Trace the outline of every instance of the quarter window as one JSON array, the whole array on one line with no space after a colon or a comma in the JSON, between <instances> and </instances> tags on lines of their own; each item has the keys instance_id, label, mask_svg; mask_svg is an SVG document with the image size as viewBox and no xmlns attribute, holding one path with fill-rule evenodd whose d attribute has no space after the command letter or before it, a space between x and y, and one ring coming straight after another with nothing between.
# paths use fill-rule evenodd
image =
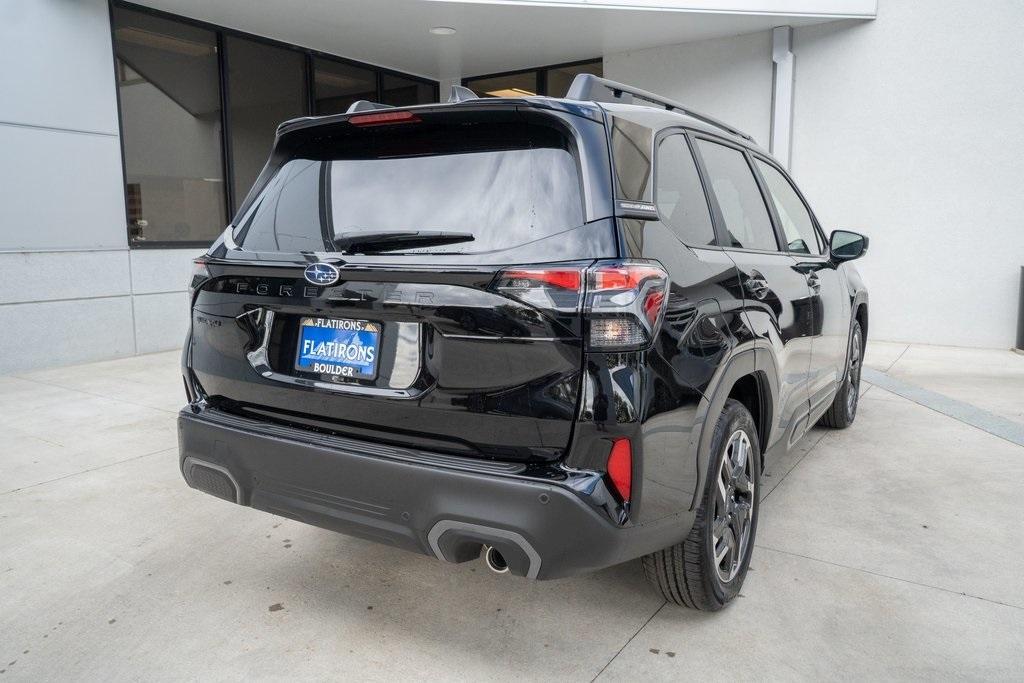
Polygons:
<instances>
[{"instance_id":1,"label":"quarter window","mask_svg":"<svg viewBox=\"0 0 1024 683\"><path fill-rule=\"evenodd\" d=\"M767 186L783 230L789 251L804 254L820 254L821 250L811 216L806 206L788 180L774 167L757 158L756 162Z\"/></svg>"},{"instance_id":2,"label":"quarter window","mask_svg":"<svg viewBox=\"0 0 1024 683\"><path fill-rule=\"evenodd\" d=\"M776 251L778 246L768 211L752 171L743 153L736 149L705 140L699 139L698 147L706 168L710 184L722 214L727 232L727 247Z\"/></svg>"},{"instance_id":3,"label":"quarter window","mask_svg":"<svg viewBox=\"0 0 1024 683\"><path fill-rule=\"evenodd\" d=\"M675 232L684 243L695 245L715 245L715 235L706 198L694 160L684 136L676 134L665 138L659 143L656 160L656 204L664 222Z\"/></svg>"}]
</instances>

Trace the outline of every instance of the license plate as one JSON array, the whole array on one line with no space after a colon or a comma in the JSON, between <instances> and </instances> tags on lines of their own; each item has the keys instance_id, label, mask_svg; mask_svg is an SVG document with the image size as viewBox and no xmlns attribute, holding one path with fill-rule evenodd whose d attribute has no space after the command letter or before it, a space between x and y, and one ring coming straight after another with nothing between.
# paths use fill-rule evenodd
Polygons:
<instances>
[{"instance_id":1,"label":"license plate","mask_svg":"<svg viewBox=\"0 0 1024 683\"><path fill-rule=\"evenodd\" d=\"M318 374L332 380L347 379L372 379L376 377L381 327L380 323L359 320L306 317L300 320L298 346L295 366L297 370Z\"/></svg>"}]
</instances>

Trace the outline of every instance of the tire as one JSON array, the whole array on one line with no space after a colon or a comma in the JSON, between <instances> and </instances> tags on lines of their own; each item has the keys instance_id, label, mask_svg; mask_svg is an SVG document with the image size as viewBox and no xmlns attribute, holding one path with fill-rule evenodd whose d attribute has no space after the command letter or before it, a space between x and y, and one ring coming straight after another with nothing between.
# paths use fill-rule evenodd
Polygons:
<instances>
[{"instance_id":1,"label":"tire","mask_svg":"<svg viewBox=\"0 0 1024 683\"><path fill-rule=\"evenodd\" d=\"M739 594L746 574L753 549L759 510L760 478L760 448L754 421L745 406L736 400L728 399L716 423L711 443L710 468L700 506L692 530L682 542L643 557L642 562L646 576L667 600L682 606L707 611L719 611ZM729 517L723 514L723 508L731 510L746 509L746 522L734 547L729 544L737 535ZM736 448L745 448L746 456L742 463L732 469L743 476L732 477L730 468L740 458ZM720 550L724 545L727 551L716 563L715 554L716 539ZM742 525L741 513L734 518L735 524ZM732 508L727 501L732 497Z\"/></svg>"},{"instance_id":2,"label":"tire","mask_svg":"<svg viewBox=\"0 0 1024 683\"><path fill-rule=\"evenodd\" d=\"M819 424L836 429L844 429L852 425L856 417L860 391L861 369L864 352L864 344L862 331L859 322L853 321L848 352L846 376L830 407L819 420Z\"/></svg>"}]
</instances>

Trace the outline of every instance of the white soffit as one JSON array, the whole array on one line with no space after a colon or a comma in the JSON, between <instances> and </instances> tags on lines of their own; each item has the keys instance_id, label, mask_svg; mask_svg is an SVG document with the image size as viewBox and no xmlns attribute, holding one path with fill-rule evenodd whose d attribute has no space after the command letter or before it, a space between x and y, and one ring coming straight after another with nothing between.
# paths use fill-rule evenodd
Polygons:
<instances>
[{"instance_id":1,"label":"white soffit","mask_svg":"<svg viewBox=\"0 0 1024 683\"><path fill-rule=\"evenodd\" d=\"M141 0L142 5L301 46L436 79L477 75L591 58L613 53L768 30L780 24L800 26L842 19L873 19L875 0L726 0L714 1L630 0L278 0L269 3L247 0ZM454 35L433 35L429 29L440 26L456 28Z\"/></svg>"},{"instance_id":2,"label":"white soffit","mask_svg":"<svg viewBox=\"0 0 1024 683\"><path fill-rule=\"evenodd\" d=\"M459 2L464 3L556 7L618 9L701 13L733 14L780 15L795 17L848 18L873 19L877 12L877 0L707 0L703 1L683 0L429 0L436 2Z\"/></svg>"}]
</instances>

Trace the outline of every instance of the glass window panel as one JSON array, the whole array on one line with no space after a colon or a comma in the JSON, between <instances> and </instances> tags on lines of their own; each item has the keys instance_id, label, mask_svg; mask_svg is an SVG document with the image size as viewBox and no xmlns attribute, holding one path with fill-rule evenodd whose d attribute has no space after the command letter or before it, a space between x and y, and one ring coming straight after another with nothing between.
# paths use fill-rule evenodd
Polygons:
<instances>
[{"instance_id":1,"label":"glass window panel","mask_svg":"<svg viewBox=\"0 0 1024 683\"><path fill-rule=\"evenodd\" d=\"M131 243L174 241L211 241L222 231L226 221L225 195L223 182L219 77L215 33L204 29L121 8L114 8L114 33L126 175L126 193L129 203L129 234Z\"/></svg>"},{"instance_id":2,"label":"glass window panel","mask_svg":"<svg viewBox=\"0 0 1024 683\"><path fill-rule=\"evenodd\" d=\"M485 77L467 80L466 86L481 96L502 97L519 97L538 95L537 72L531 71L523 73L501 76Z\"/></svg>"},{"instance_id":3,"label":"glass window panel","mask_svg":"<svg viewBox=\"0 0 1024 683\"><path fill-rule=\"evenodd\" d=\"M397 106L405 106L431 103L435 101L435 91L433 85L410 79L390 74L382 74L382 103Z\"/></svg>"},{"instance_id":4,"label":"glass window panel","mask_svg":"<svg viewBox=\"0 0 1024 683\"><path fill-rule=\"evenodd\" d=\"M314 58L315 113L319 115L338 113L344 113L351 104L359 100L377 101L376 71L320 58Z\"/></svg>"},{"instance_id":5,"label":"glass window panel","mask_svg":"<svg viewBox=\"0 0 1024 683\"><path fill-rule=\"evenodd\" d=\"M664 139L658 146L655 177L656 181L655 201L663 220L684 243L691 245L714 245L716 240L707 201L696 166L685 138L681 135L672 135Z\"/></svg>"},{"instance_id":6,"label":"glass window panel","mask_svg":"<svg viewBox=\"0 0 1024 683\"><path fill-rule=\"evenodd\" d=\"M807 254L821 254L821 249L809 210L786 178L774 167L757 158L756 162L767 186L781 223L789 251Z\"/></svg>"},{"instance_id":7,"label":"glass window panel","mask_svg":"<svg viewBox=\"0 0 1024 683\"><path fill-rule=\"evenodd\" d=\"M583 73L588 73L599 77L603 76L603 63L600 59L589 63L547 69L547 95L554 97L565 97L572 82L577 75Z\"/></svg>"},{"instance_id":8,"label":"glass window panel","mask_svg":"<svg viewBox=\"0 0 1024 683\"><path fill-rule=\"evenodd\" d=\"M304 115L306 110L305 61L302 53L228 35L226 39L226 57L228 66L229 108L232 165L235 203L241 204L270 154L277 127L282 121Z\"/></svg>"},{"instance_id":9,"label":"glass window panel","mask_svg":"<svg viewBox=\"0 0 1024 683\"><path fill-rule=\"evenodd\" d=\"M751 169L743 153L733 148L701 139L696 142L705 164L709 181L722 214L728 232L729 246L739 248L776 251L778 247L768 211Z\"/></svg>"},{"instance_id":10,"label":"glass window panel","mask_svg":"<svg viewBox=\"0 0 1024 683\"><path fill-rule=\"evenodd\" d=\"M382 137L371 130L334 141L326 139L319 150L330 160L294 159L286 162L267 186L243 222L245 250L297 252L335 249L329 240L339 235L371 231L434 230L472 233L473 242L415 248L415 252L492 253L549 238L555 244L560 234L584 224L583 205L577 162L564 135L552 128L498 123L460 124L422 130L412 126ZM330 226L321 225L321 192L330 191Z\"/></svg>"}]
</instances>

